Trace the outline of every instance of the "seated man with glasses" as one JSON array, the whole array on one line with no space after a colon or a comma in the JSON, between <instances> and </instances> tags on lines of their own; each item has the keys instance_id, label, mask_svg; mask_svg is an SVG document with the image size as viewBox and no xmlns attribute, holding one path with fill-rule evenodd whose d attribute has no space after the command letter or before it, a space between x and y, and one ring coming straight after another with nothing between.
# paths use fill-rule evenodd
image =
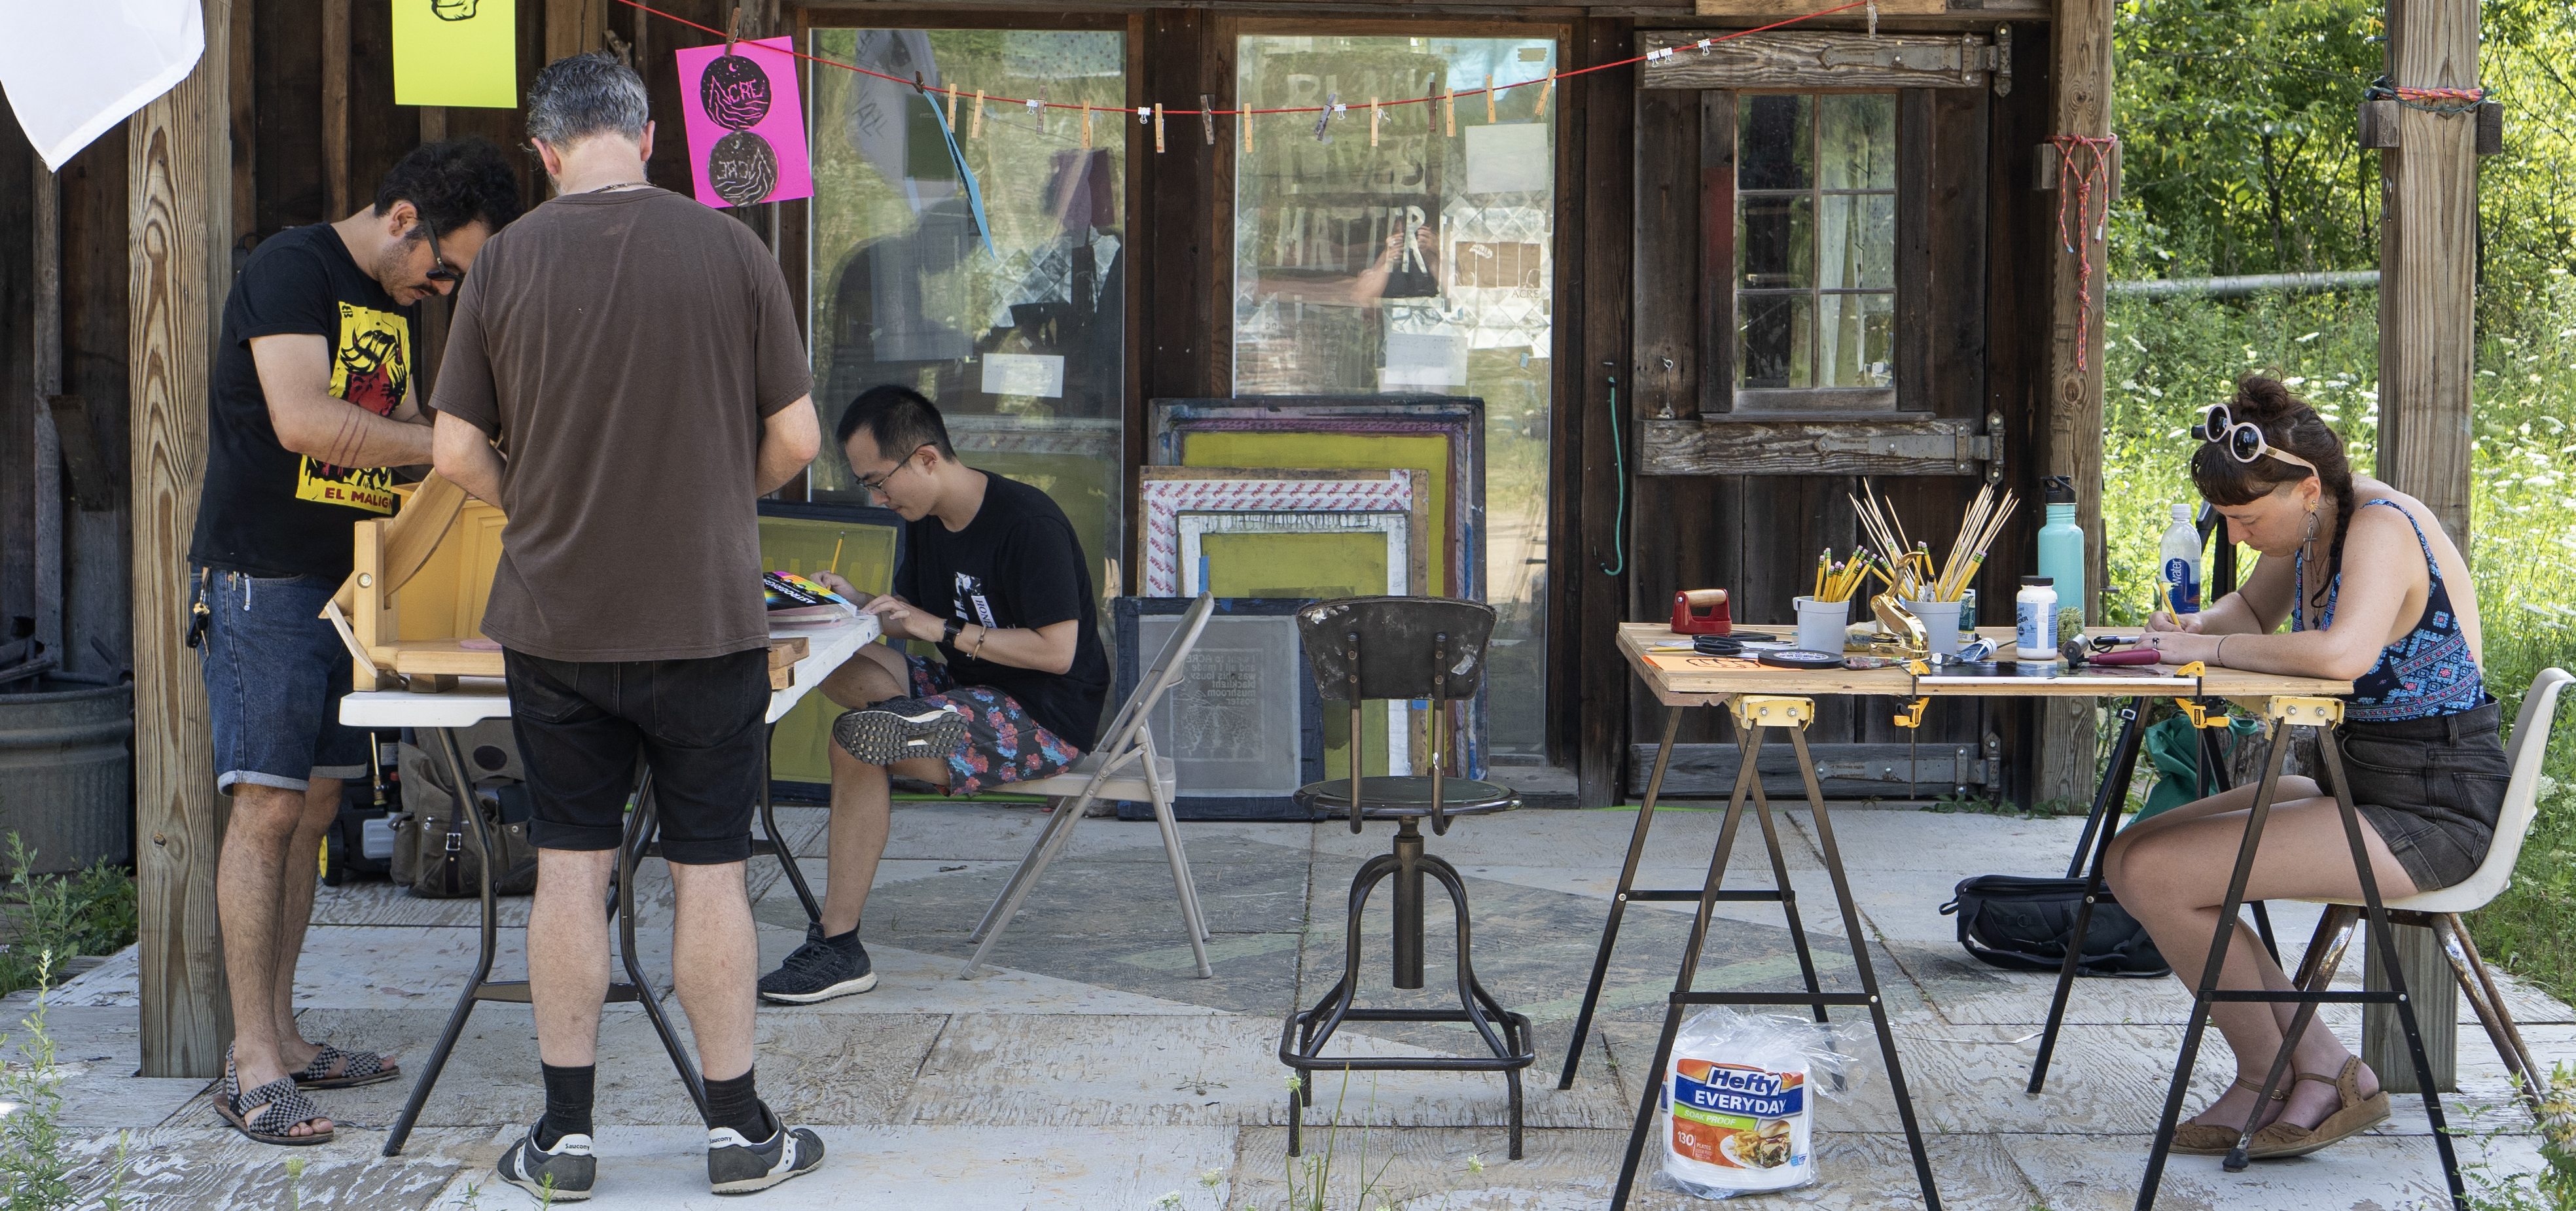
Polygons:
<instances>
[{"instance_id":1,"label":"seated man with glasses","mask_svg":"<svg viewBox=\"0 0 2576 1211\"><path fill-rule=\"evenodd\" d=\"M759 984L764 999L804 1004L870 990L877 981L856 930L890 824L890 773L968 794L1063 773L1094 742L1109 683L1108 663L1093 621L1097 605L1080 542L1062 510L1038 489L959 463L938 410L916 390L887 384L859 395L838 422L837 441L863 487L905 519L904 557L888 594L871 599L827 572L822 581L878 617L891 644L912 640L936 643L946 663L906 655L900 646L867 645L820 685L821 693L848 710L834 725L828 888L821 922L809 926L807 941Z\"/></svg>"}]
</instances>

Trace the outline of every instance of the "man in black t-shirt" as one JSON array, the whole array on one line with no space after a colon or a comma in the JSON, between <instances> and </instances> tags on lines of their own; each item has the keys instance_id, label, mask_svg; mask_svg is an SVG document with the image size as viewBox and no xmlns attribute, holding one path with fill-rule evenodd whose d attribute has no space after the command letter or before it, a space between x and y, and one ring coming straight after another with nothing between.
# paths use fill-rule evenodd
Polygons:
<instances>
[{"instance_id":1,"label":"man in black t-shirt","mask_svg":"<svg viewBox=\"0 0 2576 1211\"><path fill-rule=\"evenodd\" d=\"M1060 507L1035 488L961 464L935 407L911 388L881 385L858 396L838 423L837 439L862 485L906 520L905 553L890 593L870 600L834 575L824 581L878 617L889 640L937 642L947 663L906 656L900 646L868 645L821 684L821 693L849 710L834 725L828 889L821 921L809 927L808 941L759 983L764 998L803 1004L869 990L876 981L856 928L889 828L891 772L965 794L1060 774L1094 743L1109 681L1108 663L1093 620L1097 605L1079 541Z\"/></svg>"},{"instance_id":2,"label":"man in black t-shirt","mask_svg":"<svg viewBox=\"0 0 2576 1211\"><path fill-rule=\"evenodd\" d=\"M201 670L208 693L218 787L233 798L215 885L236 1036L216 1109L232 1125L261 1142L306 1144L331 1134L332 1124L298 1089L351 1087L397 1076L379 1056L304 1041L290 999L317 874L314 856L339 808L343 780L366 774L368 735L337 723L338 700L351 689L351 657L320 612L352 568L353 523L394 513L391 467L430 463L432 430L416 405L416 303L453 290L489 236L521 212L517 176L496 144L475 138L418 147L387 173L371 206L336 222L289 229L262 241L236 277L225 305L211 382L205 479L190 553L202 627Z\"/></svg>"}]
</instances>

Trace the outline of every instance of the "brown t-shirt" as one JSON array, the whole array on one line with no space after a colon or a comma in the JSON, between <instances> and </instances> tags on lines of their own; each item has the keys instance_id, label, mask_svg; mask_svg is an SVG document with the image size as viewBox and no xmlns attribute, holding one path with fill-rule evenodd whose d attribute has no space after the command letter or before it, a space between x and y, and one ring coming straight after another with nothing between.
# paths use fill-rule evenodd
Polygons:
<instances>
[{"instance_id":1,"label":"brown t-shirt","mask_svg":"<svg viewBox=\"0 0 2576 1211\"><path fill-rule=\"evenodd\" d=\"M499 503L509 518L482 631L511 650L568 662L703 659L767 643L756 516L756 461L763 419L811 392L811 371L786 285L775 258L746 226L683 195L649 188L557 197L505 228L483 247L457 299L431 408L473 424L497 440L507 460Z\"/></svg>"}]
</instances>

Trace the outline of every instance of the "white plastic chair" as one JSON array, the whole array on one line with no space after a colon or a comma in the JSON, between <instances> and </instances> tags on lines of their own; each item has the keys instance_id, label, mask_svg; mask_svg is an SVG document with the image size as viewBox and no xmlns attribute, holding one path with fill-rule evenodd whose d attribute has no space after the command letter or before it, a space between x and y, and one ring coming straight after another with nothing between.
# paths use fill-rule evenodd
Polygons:
<instances>
[{"instance_id":1,"label":"white plastic chair","mask_svg":"<svg viewBox=\"0 0 2576 1211\"><path fill-rule=\"evenodd\" d=\"M2523 1094L2536 1108L2540 1073L2460 915L2483 907L2507 888L2537 808L2537 792L2559 693L2575 676L2554 666L2539 673L2528 690L2509 740L2510 780L2487 857L2470 877L2459 884L2384 902L2392 923L2423 926L2434 930L2463 993L2510 1071L2521 1073ZM2325 898L2305 901L2327 905L2294 980L2300 987L2321 988L2332 981L2362 910L2360 900Z\"/></svg>"},{"instance_id":2,"label":"white plastic chair","mask_svg":"<svg viewBox=\"0 0 2576 1211\"><path fill-rule=\"evenodd\" d=\"M1164 695L1184 678L1186 659L1197 643L1214 608L1214 595L1203 592L1181 618L1181 624L1152 663L1144 670L1133 693L1104 733L1106 740L1067 771L1047 779L1010 784L1011 792L1053 796L1052 813L1031 850L968 940L981 943L959 978L973 978L1045 868L1064 848L1074 826L1095 800L1147 801L1152 805L1178 894L1199 977L1213 977L1206 950L1207 933L1170 804L1177 794L1176 763L1156 752L1148 719Z\"/></svg>"}]
</instances>

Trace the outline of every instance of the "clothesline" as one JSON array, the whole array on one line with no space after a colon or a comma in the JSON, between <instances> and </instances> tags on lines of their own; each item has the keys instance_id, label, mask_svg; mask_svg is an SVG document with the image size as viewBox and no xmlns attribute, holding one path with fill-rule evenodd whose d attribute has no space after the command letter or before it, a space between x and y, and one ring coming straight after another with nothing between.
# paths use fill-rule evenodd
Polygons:
<instances>
[{"instance_id":1,"label":"clothesline","mask_svg":"<svg viewBox=\"0 0 2576 1211\"><path fill-rule=\"evenodd\" d=\"M1391 107L1505 92L1512 89L1553 82L1598 71L1671 57L1680 49L1709 50L1714 44L1854 9L1875 8L1874 0L1854 0L1747 30L1699 39L1689 47L1658 49L1625 59L1520 81L1464 91L1370 102L1370 107ZM1088 112L1135 113L1141 120L1158 112L1167 116L1251 116L1267 114L1346 113L1350 103L1263 109L1168 108L1156 105L1110 107L1049 101L1042 98L978 97L979 102ZM785 53L800 59L926 90L919 79L908 79L792 49ZM676 23L733 41L727 32L654 8L640 0L617 0L623 4Z\"/></svg>"}]
</instances>

